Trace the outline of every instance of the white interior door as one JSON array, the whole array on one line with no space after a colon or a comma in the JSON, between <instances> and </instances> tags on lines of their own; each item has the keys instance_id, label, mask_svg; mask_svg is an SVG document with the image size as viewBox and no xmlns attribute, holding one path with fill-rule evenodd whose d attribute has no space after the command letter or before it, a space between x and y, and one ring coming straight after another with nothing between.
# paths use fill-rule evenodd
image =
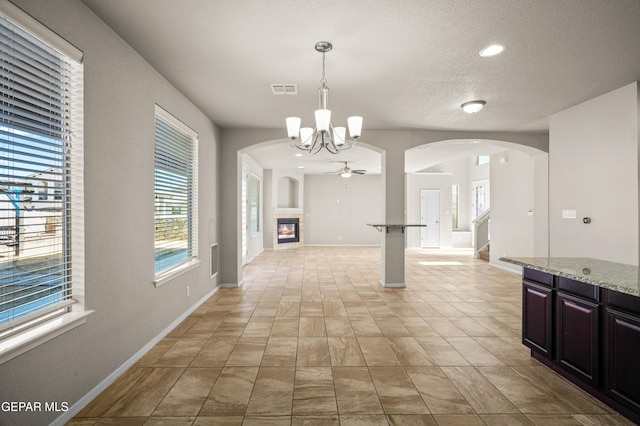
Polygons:
<instances>
[{"instance_id":1,"label":"white interior door","mask_svg":"<svg viewBox=\"0 0 640 426\"><path fill-rule=\"evenodd\" d=\"M426 228L421 228L421 248L440 248L440 190L421 190L421 224L426 225Z\"/></svg>"}]
</instances>

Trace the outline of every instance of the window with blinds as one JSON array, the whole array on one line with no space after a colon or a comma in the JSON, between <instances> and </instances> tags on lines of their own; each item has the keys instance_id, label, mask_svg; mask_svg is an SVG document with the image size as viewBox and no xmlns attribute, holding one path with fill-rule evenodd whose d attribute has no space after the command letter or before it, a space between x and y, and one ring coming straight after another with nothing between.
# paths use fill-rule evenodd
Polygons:
<instances>
[{"instance_id":1,"label":"window with blinds","mask_svg":"<svg viewBox=\"0 0 640 426\"><path fill-rule=\"evenodd\" d=\"M156 107L155 135L155 266L156 280L187 264L197 256L197 134L192 130L160 107Z\"/></svg>"},{"instance_id":2,"label":"window with blinds","mask_svg":"<svg viewBox=\"0 0 640 426\"><path fill-rule=\"evenodd\" d=\"M84 261L83 197L82 78L81 52L62 41L58 43L57 36L13 6L3 4L0 10L0 307L0 354L4 354L3 343L47 320L78 308L70 306L77 302L76 292L83 287Z\"/></svg>"}]
</instances>

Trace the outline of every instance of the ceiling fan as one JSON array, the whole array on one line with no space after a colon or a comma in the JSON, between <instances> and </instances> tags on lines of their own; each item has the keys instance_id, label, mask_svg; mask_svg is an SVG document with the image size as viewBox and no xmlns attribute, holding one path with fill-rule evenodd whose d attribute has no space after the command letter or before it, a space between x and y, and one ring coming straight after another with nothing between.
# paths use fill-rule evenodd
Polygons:
<instances>
[{"instance_id":1,"label":"ceiling fan","mask_svg":"<svg viewBox=\"0 0 640 426\"><path fill-rule=\"evenodd\" d=\"M338 174L345 178L349 178L352 174L358 174L362 175L366 173L366 170L354 170L350 168L349 169L348 162L344 161L344 167L337 171L333 172L328 172L325 174Z\"/></svg>"}]
</instances>

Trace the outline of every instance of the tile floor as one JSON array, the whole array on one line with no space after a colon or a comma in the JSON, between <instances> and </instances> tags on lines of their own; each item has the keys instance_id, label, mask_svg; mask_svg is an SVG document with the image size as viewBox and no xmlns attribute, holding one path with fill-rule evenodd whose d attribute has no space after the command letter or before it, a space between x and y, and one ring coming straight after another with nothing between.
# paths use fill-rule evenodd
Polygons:
<instances>
[{"instance_id":1,"label":"tile floor","mask_svg":"<svg viewBox=\"0 0 640 426\"><path fill-rule=\"evenodd\" d=\"M244 285L237 289L221 289L74 418L71 425L477 425L628 425L625 419L534 360L520 342L521 312L521 277L489 266L483 260L474 260L468 250L406 250L406 289L385 289L379 285L380 252L378 248L309 247L298 249L265 252L244 268Z\"/></svg>"}]
</instances>

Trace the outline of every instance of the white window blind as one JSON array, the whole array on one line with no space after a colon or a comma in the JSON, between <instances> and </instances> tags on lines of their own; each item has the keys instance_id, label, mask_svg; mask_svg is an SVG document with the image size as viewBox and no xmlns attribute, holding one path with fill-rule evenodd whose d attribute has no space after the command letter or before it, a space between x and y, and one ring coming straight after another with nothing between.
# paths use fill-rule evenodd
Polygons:
<instances>
[{"instance_id":1,"label":"white window blind","mask_svg":"<svg viewBox=\"0 0 640 426\"><path fill-rule=\"evenodd\" d=\"M165 274L197 257L197 162L198 140L195 132L160 107L156 107L155 166L155 269L156 277Z\"/></svg>"},{"instance_id":2,"label":"white window blind","mask_svg":"<svg viewBox=\"0 0 640 426\"><path fill-rule=\"evenodd\" d=\"M0 14L0 307L0 342L44 320L71 311L70 305L81 300L84 275L83 133L82 76L81 53L62 42L62 46L50 44L57 37L10 4L3 4Z\"/></svg>"}]
</instances>

